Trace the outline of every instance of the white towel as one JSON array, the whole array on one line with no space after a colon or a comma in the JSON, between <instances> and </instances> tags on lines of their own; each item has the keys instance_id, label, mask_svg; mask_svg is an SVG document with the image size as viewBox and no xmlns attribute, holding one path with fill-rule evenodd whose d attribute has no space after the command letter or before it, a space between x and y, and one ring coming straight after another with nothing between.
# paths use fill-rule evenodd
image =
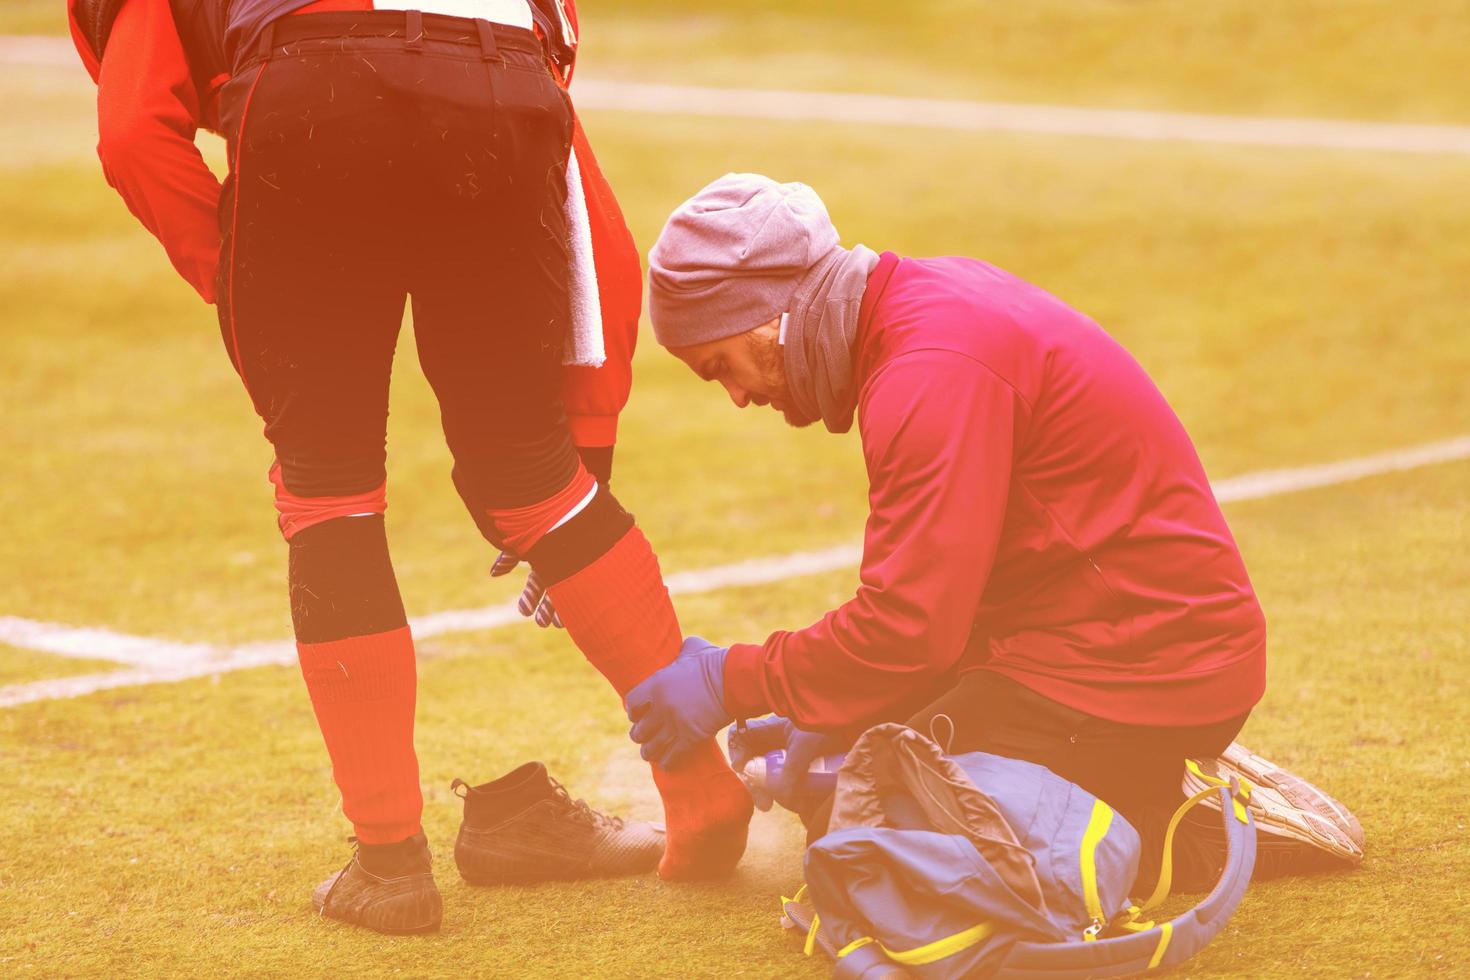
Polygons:
<instances>
[{"instance_id":1,"label":"white towel","mask_svg":"<svg viewBox=\"0 0 1470 980\"><path fill-rule=\"evenodd\" d=\"M564 365L600 367L606 360L600 297L594 261L590 218L575 149L572 150L566 167L567 192L565 205L571 258L569 280L571 318L562 361Z\"/></svg>"},{"instance_id":2,"label":"white towel","mask_svg":"<svg viewBox=\"0 0 1470 980\"><path fill-rule=\"evenodd\" d=\"M373 9L416 10L429 13L470 18L477 18L529 30L533 28L533 18L527 0L374 0Z\"/></svg>"}]
</instances>

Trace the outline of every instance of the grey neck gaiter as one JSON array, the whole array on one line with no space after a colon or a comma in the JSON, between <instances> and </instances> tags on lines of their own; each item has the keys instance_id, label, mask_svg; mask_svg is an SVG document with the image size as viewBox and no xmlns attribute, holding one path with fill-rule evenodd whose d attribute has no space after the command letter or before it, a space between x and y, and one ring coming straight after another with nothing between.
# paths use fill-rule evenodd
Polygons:
<instances>
[{"instance_id":1,"label":"grey neck gaiter","mask_svg":"<svg viewBox=\"0 0 1470 980\"><path fill-rule=\"evenodd\" d=\"M797 412L806 419L821 419L829 432L842 433L851 429L857 396L854 357L860 307L868 278L880 259L877 253L860 244L849 251L838 246L809 270L792 296L787 320L784 353L787 381Z\"/></svg>"}]
</instances>

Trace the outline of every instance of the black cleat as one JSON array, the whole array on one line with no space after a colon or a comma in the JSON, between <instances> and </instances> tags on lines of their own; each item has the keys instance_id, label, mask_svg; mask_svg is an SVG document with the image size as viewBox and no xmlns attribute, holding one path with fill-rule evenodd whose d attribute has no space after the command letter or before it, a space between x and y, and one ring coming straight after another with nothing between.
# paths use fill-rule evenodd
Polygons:
<instances>
[{"instance_id":1,"label":"black cleat","mask_svg":"<svg viewBox=\"0 0 1470 980\"><path fill-rule=\"evenodd\" d=\"M663 855L665 834L660 825L605 816L581 800L573 800L564 787L548 775L543 764L533 761L496 780L473 788L457 778L450 787L458 793L463 787L464 816L455 847L455 860L463 880L472 885L523 884L545 881L624 876L654 871Z\"/></svg>"},{"instance_id":2,"label":"black cleat","mask_svg":"<svg viewBox=\"0 0 1470 980\"><path fill-rule=\"evenodd\" d=\"M382 845L371 845L357 842L357 851L345 867L318 886L313 895L313 907L322 915L382 933L395 935L418 934L438 931L442 918L442 899L432 876L430 852L424 835L420 833L401 842Z\"/></svg>"}]
</instances>

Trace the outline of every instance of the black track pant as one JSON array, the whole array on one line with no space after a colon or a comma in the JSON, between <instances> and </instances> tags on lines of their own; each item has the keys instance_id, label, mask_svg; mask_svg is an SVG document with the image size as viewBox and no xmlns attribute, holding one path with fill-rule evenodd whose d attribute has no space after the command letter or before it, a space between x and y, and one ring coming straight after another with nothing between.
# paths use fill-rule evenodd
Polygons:
<instances>
[{"instance_id":1,"label":"black track pant","mask_svg":"<svg viewBox=\"0 0 1470 980\"><path fill-rule=\"evenodd\" d=\"M567 96L550 75L534 34L481 21L384 11L290 15L270 26L257 51L248 53L221 95L232 169L220 209L225 241L219 288L221 331L281 465L278 497L305 508L372 492L384 485L389 378L405 302L410 295L419 359L440 403L444 433L454 457L454 483L486 538L496 539L487 511L528 506L551 498L575 476L578 464L560 400L561 353L570 313L564 187L573 118ZM292 584L298 639L316 641L395 628L403 619L379 521L331 521L292 537ZM598 519L627 526L631 520L605 503Z\"/></svg>"},{"instance_id":2,"label":"black track pant","mask_svg":"<svg viewBox=\"0 0 1470 980\"><path fill-rule=\"evenodd\" d=\"M1167 727L1128 725L1091 716L1051 700L1002 675L981 670L964 675L956 686L907 721L907 725L947 746L951 753L981 751L1037 763L1088 790L1124 815L1144 839L1137 894L1145 894L1157 876L1167 821L1184 798L1181 788L1186 759L1219 756L1245 724L1246 716L1203 726ZM1181 832L1175 844L1175 881L1181 890L1209 889L1223 864L1223 835ZM830 811L830 800L808 820L809 841L825 832Z\"/></svg>"}]
</instances>

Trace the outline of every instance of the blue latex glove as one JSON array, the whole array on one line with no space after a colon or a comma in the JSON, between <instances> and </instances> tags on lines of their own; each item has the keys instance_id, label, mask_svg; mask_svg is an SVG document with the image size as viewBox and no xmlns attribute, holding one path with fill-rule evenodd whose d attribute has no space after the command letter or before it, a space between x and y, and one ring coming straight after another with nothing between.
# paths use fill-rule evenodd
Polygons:
<instances>
[{"instance_id":1,"label":"blue latex glove","mask_svg":"<svg viewBox=\"0 0 1470 980\"><path fill-rule=\"evenodd\" d=\"M734 719L725 708L723 698L723 673L727 649L716 646L699 637L691 636L684 641L676 660L633 688L624 699L631 723L630 738L642 746L641 754L644 759L667 769L694 746L716 734Z\"/></svg>"},{"instance_id":2,"label":"blue latex glove","mask_svg":"<svg viewBox=\"0 0 1470 980\"><path fill-rule=\"evenodd\" d=\"M552 627L562 628L561 622L545 586L541 582L537 574L533 569L529 574L517 607L522 616L533 618L537 625L543 628ZM516 555L502 550L497 557L490 571L491 577L501 577L515 569L520 563L521 559Z\"/></svg>"},{"instance_id":3,"label":"blue latex glove","mask_svg":"<svg viewBox=\"0 0 1470 980\"><path fill-rule=\"evenodd\" d=\"M733 769L740 774L750 759L778 750L784 751L785 757L779 772L774 778L768 778L764 794L756 789L751 790L757 806L763 810L769 810L773 801L786 809L800 813L818 800L807 784L808 772L813 762L819 757L844 753L852 744L852 739L837 735L808 732L798 728L788 719L775 715L749 722L744 728L732 726L727 736L727 745Z\"/></svg>"}]
</instances>

